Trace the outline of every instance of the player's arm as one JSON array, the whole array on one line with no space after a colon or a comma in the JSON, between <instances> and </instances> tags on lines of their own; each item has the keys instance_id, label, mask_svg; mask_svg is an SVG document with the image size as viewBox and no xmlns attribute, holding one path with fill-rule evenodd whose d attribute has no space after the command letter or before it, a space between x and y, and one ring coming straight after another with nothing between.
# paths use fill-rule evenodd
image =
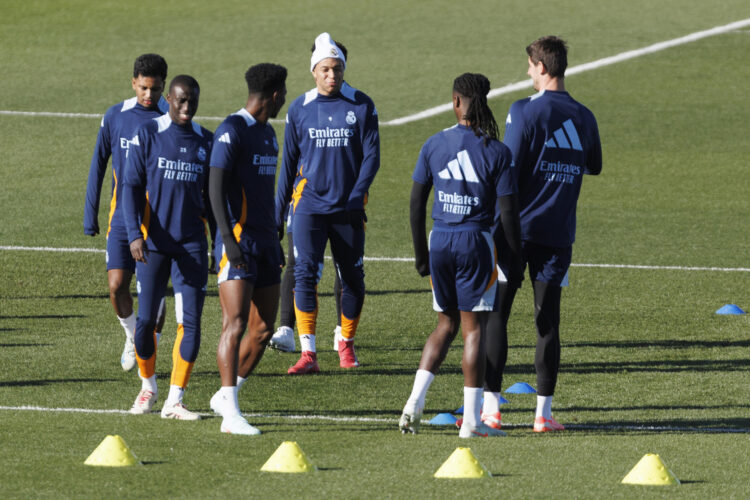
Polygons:
<instances>
[{"instance_id":1,"label":"player's arm","mask_svg":"<svg viewBox=\"0 0 750 500\"><path fill-rule=\"evenodd\" d=\"M500 212L500 223L498 228L494 231L495 245L497 249L502 249L502 258L507 268L508 276L505 276L511 286L520 286L522 275L521 238L519 207L516 168L509 148L502 146L498 158L498 175L496 181L496 193L498 197L498 205Z\"/></svg>"},{"instance_id":2,"label":"player's arm","mask_svg":"<svg viewBox=\"0 0 750 500\"><path fill-rule=\"evenodd\" d=\"M366 121L362 131L361 139L363 156L357 179L356 180L347 202L347 210L364 219L364 208L366 196L378 170L380 165L380 148L378 115L373 103L371 101L366 109Z\"/></svg>"},{"instance_id":3,"label":"player's arm","mask_svg":"<svg viewBox=\"0 0 750 500\"><path fill-rule=\"evenodd\" d=\"M241 269L247 268L247 263L244 259L239 245L236 240L229 221L229 217L226 203L227 193L226 185L230 176L227 169L211 166L209 176L209 194L211 209L215 217L217 228L221 235L226 254L231 266Z\"/></svg>"},{"instance_id":4,"label":"player's arm","mask_svg":"<svg viewBox=\"0 0 750 500\"><path fill-rule=\"evenodd\" d=\"M108 120L106 115L102 119L95 147L90 166L87 183L84 211L84 234L94 236L100 232L98 221L98 215L100 200L101 190L108 162L111 155L111 146Z\"/></svg>"},{"instance_id":5,"label":"player's arm","mask_svg":"<svg viewBox=\"0 0 750 500\"><path fill-rule=\"evenodd\" d=\"M415 266L420 276L426 276L430 274L429 263L429 255L426 232L426 208L431 186L414 181L411 193L410 202L410 221L415 257Z\"/></svg>"},{"instance_id":6,"label":"player's arm","mask_svg":"<svg viewBox=\"0 0 750 500\"><path fill-rule=\"evenodd\" d=\"M590 139L590 144L587 145L587 150L586 165L584 169L584 174L593 175L597 175L601 173L602 167L602 152L597 123L592 113L590 114L589 133Z\"/></svg>"},{"instance_id":7,"label":"player's arm","mask_svg":"<svg viewBox=\"0 0 750 500\"><path fill-rule=\"evenodd\" d=\"M300 158L300 152L298 134L296 133L294 120L292 116L293 109L290 109L286 119L286 125L284 139L282 167L279 173L275 202L276 218L276 223L279 233L280 240L283 237L283 228L286 211L291 200L292 192Z\"/></svg>"},{"instance_id":8,"label":"player's arm","mask_svg":"<svg viewBox=\"0 0 750 500\"><path fill-rule=\"evenodd\" d=\"M144 138L139 127L130 145L122 181L123 211L131 254L136 261L146 263L146 251L142 233L140 227L142 212L146 203L146 161L144 147Z\"/></svg>"},{"instance_id":9,"label":"player's arm","mask_svg":"<svg viewBox=\"0 0 750 500\"><path fill-rule=\"evenodd\" d=\"M516 170L522 168L524 164L525 154L528 149L528 138L526 137L524 117L522 111L522 101L516 101L511 106L507 115L504 136L502 141L511 151Z\"/></svg>"},{"instance_id":10,"label":"player's arm","mask_svg":"<svg viewBox=\"0 0 750 500\"><path fill-rule=\"evenodd\" d=\"M506 278L511 286L520 286L522 278L522 268L521 247L520 226L519 205L517 193L512 195L501 196L498 198L500 210L500 227L495 232L495 244L496 248L505 248L508 252L507 259L504 255L504 261L507 262L509 274ZM505 242L500 242L498 238L503 238Z\"/></svg>"}]
</instances>

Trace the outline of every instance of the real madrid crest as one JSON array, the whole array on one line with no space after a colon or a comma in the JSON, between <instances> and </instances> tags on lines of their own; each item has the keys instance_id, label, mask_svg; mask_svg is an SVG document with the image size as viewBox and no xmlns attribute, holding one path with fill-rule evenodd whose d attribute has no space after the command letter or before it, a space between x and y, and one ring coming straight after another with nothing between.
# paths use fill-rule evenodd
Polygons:
<instances>
[{"instance_id":1,"label":"real madrid crest","mask_svg":"<svg viewBox=\"0 0 750 500\"><path fill-rule=\"evenodd\" d=\"M348 112L345 119L347 124L351 125L355 124L357 120L355 115L353 111L348 111Z\"/></svg>"},{"instance_id":2,"label":"real madrid crest","mask_svg":"<svg viewBox=\"0 0 750 500\"><path fill-rule=\"evenodd\" d=\"M206 160L206 151L203 147L199 147L197 154L199 160L202 162Z\"/></svg>"}]
</instances>

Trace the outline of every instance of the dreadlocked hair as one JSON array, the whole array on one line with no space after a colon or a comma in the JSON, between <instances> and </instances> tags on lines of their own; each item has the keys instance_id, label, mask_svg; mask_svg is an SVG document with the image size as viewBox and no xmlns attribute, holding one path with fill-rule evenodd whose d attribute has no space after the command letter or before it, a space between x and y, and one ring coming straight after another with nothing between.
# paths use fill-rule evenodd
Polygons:
<instances>
[{"instance_id":1,"label":"dreadlocked hair","mask_svg":"<svg viewBox=\"0 0 750 500\"><path fill-rule=\"evenodd\" d=\"M490 90L490 82L484 75L475 73L464 73L454 80L453 90L470 100L470 103L465 118L477 137L483 136L485 147L492 138L498 140L499 134L497 123L492 112L487 103L487 95Z\"/></svg>"}]
</instances>

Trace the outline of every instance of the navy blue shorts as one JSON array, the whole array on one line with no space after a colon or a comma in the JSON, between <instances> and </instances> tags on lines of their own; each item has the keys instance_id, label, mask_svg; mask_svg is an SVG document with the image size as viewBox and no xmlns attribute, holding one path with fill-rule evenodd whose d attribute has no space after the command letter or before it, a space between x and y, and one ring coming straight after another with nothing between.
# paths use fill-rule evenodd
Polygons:
<instances>
[{"instance_id":1,"label":"navy blue shorts","mask_svg":"<svg viewBox=\"0 0 750 500\"><path fill-rule=\"evenodd\" d=\"M132 273L135 272L135 261L131 255L126 229L111 228L107 236L106 249L106 267L107 271L117 269L127 270Z\"/></svg>"},{"instance_id":2,"label":"navy blue shorts","mask_svg":"<svg viewBox=\"0 0 750 500\"><path fill-rule=\"evenodd\" d=\"M562 247L551 247L537 244L527 241L522 241L522 253L524 269L524 274L528 265L531 280L561 286L568 286L568 272L572 259L572 246ZM501 272L507 275L507 266L503 259L502 252L499 257Z\"/></svg>"},{"instance_id":3,"label":"navy blue shorts","mask_svg":"<svg viewBox=\"0 0 750 500\"><path fill-rule=\"evenodd\" d=\"M214 254L219 267L218 272L218 284L228 280L241 279L246 280L254 284L255 288L263 288L281 283L281 275L283 258L281 247L277 238L242 238L239 246L248 265L247 269L240 269L231 266L226 255L221 233L217 232Z\"/></svg>"},{"instance_id":4,"label":"navy blue shorts","mask_svg":"<svg viewBox=\"0 0 750 500\"><path fill-rule=\"evenodd\" d=\"M497 267L494 243L489 232L470 231L458 232L433 231L429 238L429 257L434 310L441 312L456 310L463 311L491 311L494 307L497 285Z\"/></svg>"}]
</instances>

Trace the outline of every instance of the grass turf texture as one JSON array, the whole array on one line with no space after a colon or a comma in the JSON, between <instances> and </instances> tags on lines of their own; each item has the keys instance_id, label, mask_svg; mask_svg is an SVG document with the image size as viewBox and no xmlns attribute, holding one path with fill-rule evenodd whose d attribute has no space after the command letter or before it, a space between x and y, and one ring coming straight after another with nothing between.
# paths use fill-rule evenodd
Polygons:
<instances>
[{"instance_id":1,"label":"grass turf texture","mask_svg":"<svg viewBox=\"0 0 750 500\"><path fill-rule=\"evenodd\" d=\"M515 497L743 497L746 493L748 435L750 322L747 316L717 316L712 313L726 302L750 309L749 273L571 268L572 287L564 291L562 318L563 365L555 403L556 417L571 430L557 437L532 434L533 396L509 394L503 420L512 426L505 440L459 442L455 429L425 426L419 436L400 436L395 424L411 386L423 342L436 323L427 286L408 262L366 262L368 292L357 344L363 368L350 372L339 369L335 352L321 351L322 376L293 378L284 375L297 356L268 352L240 396L242 408L265 434L247 439L219 434L217 418L191 423L163 421L157 416L1 410L0 496L143 496L198 497L247 495L293 497L486 497L499 493ZM279 1L252 13L252 29L237 18L250 16L245 3L226 2L220 7L184 2L174 27L161 23L178 3L152 7L153 21L130 15L115 2L6 2L0 32L5 57L0 62L7 84L0 98L0 109L96 113L130 95L129 72L135 55L152 50L166 55L171 75L194 73L203 87L200 116L223 116L244 103L242 73L250 63L268 59L290 67L289 98L311 88L307 51L314 36L325 28L350 48L349 80L372 95L384 121L448 101L451 80L462 71L484 71L496 87L525 77L523 46L538 35L554 32L569 38L573 65L750 16L747 4L735 1L716 6L698 2L600 3L598 11L584 10L585 2L568 3L540 21L523 2L509 2L500 9L481 2L470 12L472 31L456 40L450 14L460 9L446 2L368 6L360 4L329 17ZM597 114L606 164L601 178L586 178L580 204L575 263L748 267L750 220L745 172L747 100L741 98L750 69L729 62L750 48L750 33L744 29L570 78L567 88ZM122 334L108 303L103 254L2 251L0 255L0 405L127 410L139 389L136 376L119 368ZM82 196L99 120L0 116L3 158L1 245L104 248L103 238L90 239L81 235ZM371 191L367 247L369 256L411 256L407 217L410 176L420 146L430 134L453 123L448 113L422 122L381 129L383 164ZM203 319L203 345L186 398L189 408L208 413L208 399L219 384L214 358L221 318L215 283L211 279ZM504 387L521 380L534 384L531 287L522 288L510 322L511 348ZM426 418L461 406L460 345L458 340L428 395ZM672 488L645 488L618 484L645 453L659 453L683 484ZM81 464L107 434L120 434L145 466L126 470L90 468ZM468 446L496 478L483 481L436 480L431 476L457 446ZM264 474L258 469L284 440L296 440L320 472L305 476ZM161 403L166 398L174 325L171 297L158 364ZM328 348L334 323L329 268L321 284L320 346ZM510 103L530 90L490 101L500 123ZM100 223L104 228L108 198L103 196Z\"/></svg>"}]
</instances>

